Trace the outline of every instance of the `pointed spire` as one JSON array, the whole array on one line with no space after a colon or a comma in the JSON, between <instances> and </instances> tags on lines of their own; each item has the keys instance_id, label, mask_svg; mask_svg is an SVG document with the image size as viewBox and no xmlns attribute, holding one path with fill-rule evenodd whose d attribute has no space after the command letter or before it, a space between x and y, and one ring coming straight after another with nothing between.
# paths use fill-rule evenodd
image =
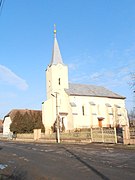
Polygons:
<instances>
[{"instance_id":1,"label":"pointed spire","mask_svg":"<svg viewBox=\"0 0 135 180\"><path fill-rule=\"evenodd\" d=\"M54 23L54 43L52 55L51 64L49 65L56 64L54 65L61 63L59 64L63 64L63 62L60 51L56 37L56 26Z\"/></svg>"}]
</instances>

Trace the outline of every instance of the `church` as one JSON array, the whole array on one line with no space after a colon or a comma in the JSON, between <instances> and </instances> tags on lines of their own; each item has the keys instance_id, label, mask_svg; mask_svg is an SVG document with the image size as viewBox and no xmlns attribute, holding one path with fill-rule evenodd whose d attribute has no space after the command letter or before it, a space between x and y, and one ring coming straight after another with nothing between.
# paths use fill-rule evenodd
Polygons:
<instances>
[{"instance_id":1,"label":"church","mask_svg":"<svg viewBox=\"0 0 135 180\"><path fill-rule=\"evenodd\" d=\"M62 58L56 36L56 29L54 29L54 43L53 48L52 57L51 61L46 70L46 93L47 100L42 103L42 120L45 127L45 133L48 134L52 133L54 129L54 125L59 122L60 131L73 131L77 129L89 128L106 127L114 127L128 125L127 111L125 107L125 97L122 96L109 90L104 87L100 86L85 84L77 84L69 83L68 78L68 66L65 65ZM58 121L57 120L58 117Z\"/></svg>"}]
</instances>

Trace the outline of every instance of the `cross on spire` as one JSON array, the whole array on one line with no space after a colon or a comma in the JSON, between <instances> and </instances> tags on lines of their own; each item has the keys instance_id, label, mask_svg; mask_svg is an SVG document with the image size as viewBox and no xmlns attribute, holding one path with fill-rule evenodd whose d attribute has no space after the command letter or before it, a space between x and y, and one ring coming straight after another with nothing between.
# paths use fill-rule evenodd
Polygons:
<instances>
[{"instance_id":1,"label":"cross on spire","mask_svg":"<svg viewBox=\"0 0 135 180\"><path fill-rule=\"evenodd\" d=\"M56 31L57 33L56 28L56 24L54 24L54 37L56 37Z\"/></svg>"}]
</instances>

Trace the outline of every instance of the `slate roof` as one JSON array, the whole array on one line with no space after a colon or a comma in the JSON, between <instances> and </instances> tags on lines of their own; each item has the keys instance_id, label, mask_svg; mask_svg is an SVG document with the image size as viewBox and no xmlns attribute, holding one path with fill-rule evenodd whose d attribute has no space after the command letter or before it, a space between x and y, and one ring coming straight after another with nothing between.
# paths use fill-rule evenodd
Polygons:
<instances>
[{"instance_id":1,"label":"slate roof","mask_svg":"<svg viewBox=\"0 0 135 180\"><path fill-rule=\"evenodd\" d=\"M58 63L63 64L63 62L59 47L56 37L56 33L54 36L54 44L53 48L52 57L51 61L50 66L53 65L60 64Z\"/></svg>"},{"instance_id":2,"label":"slate roof","mask_svg":"<svg viewBox=\"0 0 135 180\"><path fill-rule=\"evenodd\" d=\"M73 84L69 83L69 89L65 89L66 93L69 95L84 96L99 97L117 98L118 99L124 99L127 97L122 96L111 91L101 86L92 85L82 84Z\"/></svg>"}]
</instances>

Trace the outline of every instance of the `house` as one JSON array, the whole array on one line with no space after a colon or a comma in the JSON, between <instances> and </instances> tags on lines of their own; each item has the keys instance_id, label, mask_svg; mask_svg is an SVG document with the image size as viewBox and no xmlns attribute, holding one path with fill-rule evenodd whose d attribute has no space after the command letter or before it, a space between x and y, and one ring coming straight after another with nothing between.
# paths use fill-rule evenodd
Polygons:
<instances>
[{"instance_id":1,"label":"house","mask_svg":"<svg viewBox=\"0 0 135 180\"><path fill-rule=\"evenodd\" d=\"M47 100L42 103L42 119L47 133L51 133L54 125L56 124L56 118L58 117L60 122L60 126L64 127L64 131L73 130L82 128L99 127L110 127L128 125L127 111L125 107L125 97L113 92L109 90L104 87L100 86L85 84L75 84L69 83L68 78L68 67L64 63L60 51L56 36L56 30L54 30L54 43L51 61L46 70L46 86Z\"/></svg>"},{"instance_id":2,"label":"house","mask_svg":"<svg viewBox=\"0 0 135 180\"><path fill-rule=\"evenodd\" d=\"M132 108L134 109L130 112L128 116L129 116L129 123L131 127L135 127L135 108Z\"/></svg>"},{"instance_id":3,"label":"house","mask_svg":"<svg viewBox=\"0 0 135 180\"><path fill-rule=\"evenodd\" d=\"M10 134L10 126L11 124L14 120L15 119L18 117L18 119L20 114L23 118L26 113L29 115L30 115L31 119L31 122L35 117L39 120L42 119L42 111L38 110L21 109L14 109L12 110L4 117L3 124L3 135L7 135ZM37 116L40 116L40 118L37 118Z\"/></svg>"},{"instance_id":4,"label":"house","mask_svg":"<svg viewBox=\"0 0 135 180\"><path fill-rule=\"evenodd\" d=\"M3 122L0 118L0 133L4 132L3 131Z\"/></svg>"}]
</instances>

